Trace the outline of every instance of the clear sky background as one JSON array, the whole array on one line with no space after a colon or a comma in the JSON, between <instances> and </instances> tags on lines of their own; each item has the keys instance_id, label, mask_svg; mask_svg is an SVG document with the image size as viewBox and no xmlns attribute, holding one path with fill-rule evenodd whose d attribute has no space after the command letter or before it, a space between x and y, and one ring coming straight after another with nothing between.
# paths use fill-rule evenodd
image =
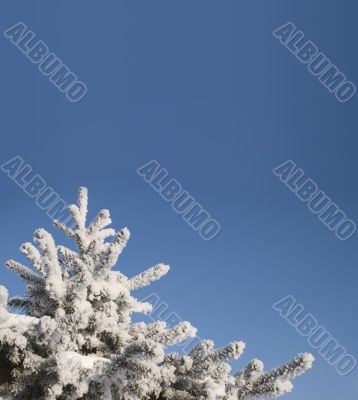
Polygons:
<instances>
[{"instance_id":1,"label":"clear sky background","mask_svg":"<svg viewBox=\"0 0 358 400\"><path fill-rule=\"evenodd\" d=\"M248 342L245 355L235 368L255 357L262 359L269 369L304 351L312 351L317 360L312 371L295 381L295 391L285 397L295 400L356 400L358 395L358 370L345 377L339 376L272 307L273 303L291 293L357 358L358 354L357 280L358 276L357 234L345 242L340 241L271 173L274 167L291 158L354 220L358 221L357 97L342 105L272 35L272 30L291 20L353 81L358 82L358 62L356 51L358 5L356 1L309 0L193 1L69 1L59 2L10 0L0 4L1 31L22 20L88 85L88 94L80 103L72 104L2 34L0 40L1 64L0 84L1 126L0 162L19 155L68 202L75 201L78 187L85 184L90 189L90 214L94 215L100 208L110 208L115 227L128 226L133 234L118 268L131 276L160 261L172 265L171 273L138 296L156 292L181 316L198 327L200 337L213 339L219 346L237 338ZM156 160L220 222L222 228L218 237L211 241L203 241L135 171L151 159ZM22 259L17 250L20 244L31 239L33 231L40 226L50 229L51 221L19 187L0 172L1 198L1 265L9 258ZM15 276L3 268L0 279L15 296L24 289Z\"/></svg>"}]
</instances>

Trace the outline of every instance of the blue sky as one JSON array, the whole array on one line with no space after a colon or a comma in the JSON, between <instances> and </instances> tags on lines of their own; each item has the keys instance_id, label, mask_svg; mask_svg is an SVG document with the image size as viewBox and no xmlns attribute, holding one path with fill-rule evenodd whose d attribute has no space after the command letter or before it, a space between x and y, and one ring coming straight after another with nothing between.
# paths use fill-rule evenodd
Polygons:
<instances>
[{"instance_id":1,"label":"blue sky","mask_svg":"<svg viewBox=\"0 0 358 400\"><path fill-rule=\"evenodd\" d=\"M352 355L358 358L357 281L358 275L357 234L347 241L339 241L271 171L290 158L353 220L358 221L357 143L357 97L344 104L339 103L272 34L273 30L291 20L353 81L358 82L355 48L357 4L353 1L283 1L148 1L64 2L56 4L41 1L23 2L14 0L1 3L0 24L2 31L22 20L88 87L88 94L78 103L69 102L10 41L1 35L2 72L0 76L1 134L0 163L19 155L68 202L75 201L78 186L86 185L90 192L90 211L93 216L100 208L110 208L115 227L129 226L132 236L119 267L126 274L133 275L162 260L172 266L171 274L137 295L143 296L155 291L182 317L197 326L201 337L213 339L219 346L237 338L247 342L246 354L236 367L255 357L262 359L268 368L278 365L301 351L312 351L317 360L313 370L295 382L295 391L286 398L312 400L356 399L358 394L357 369L347 376L339 376L271 306L290 293L313 314ZM50 218L12 181L1 172L1 264L10 258L20 259L17 249L40 225L50 230ZM204 241L135 171L154 158L222 225L219 235L211 241ZM24 290L14 276L4 268L0 279L15 295Z\"/></svg>"}]
</instances>

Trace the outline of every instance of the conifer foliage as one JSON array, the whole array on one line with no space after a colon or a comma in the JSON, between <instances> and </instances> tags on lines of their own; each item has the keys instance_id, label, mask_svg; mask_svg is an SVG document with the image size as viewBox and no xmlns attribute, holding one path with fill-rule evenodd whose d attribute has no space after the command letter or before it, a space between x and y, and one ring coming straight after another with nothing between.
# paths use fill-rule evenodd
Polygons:
<instances>
[{"instance_id":1,"label":"conifer foliage","mask_svg":"<svg viewBox=\"0 0 358 400\"><path fill-rule=\"evenodd\" d=\"M169 271L169 265L158 264L131 278L113 269L130 236L128 229L124 228L118 232L108 227L111 223L109 210L101 210L90 224L86 224L88 197L86 188L80 188L77 205L68 206L74 220L74 227L55 221L55 225L75 243L74 249L56 245L50 233L43 229L38 229L34 235L34 243L24 243L19 249L31 265L31 268L13 260L7 261L7 267L18 274L27 284L26 294L22 297L8 298L7 288L0 286L0 398L6 400L71 400L75 399L92 400L183 400L206 399L213 400L256 399L279 396L292 389L291 379L301 374L311 367L313 358L310 354L300 354L290 362L278 368L265 372L261 361L253 360L243 370L231 375L228 361L240 358L246 345L241 341L235 342L217 350L211 340L203 340L186 355L166 351L166 349L196 335L196 329L188 322L183 322L173 327L168 327L161 321L150 323L134 323L131 319L132 313L149 313L152 306L133 297L132 292L157 280Z\"/></svg>"}]
</instances>

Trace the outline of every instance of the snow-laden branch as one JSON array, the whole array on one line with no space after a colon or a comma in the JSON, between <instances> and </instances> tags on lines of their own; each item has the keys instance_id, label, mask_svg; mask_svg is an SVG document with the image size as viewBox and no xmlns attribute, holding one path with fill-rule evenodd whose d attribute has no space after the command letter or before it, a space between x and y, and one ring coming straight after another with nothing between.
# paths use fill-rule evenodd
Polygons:
<instances>
[{"instance_id":1,"label":"snow-laden branch","mask_svg":"<svg viewBox=\"0 0 358 400\"><path fill-rule=\"evenodd\" d=\"M161 263L154 266L134 277L129 280L129 289L132 290L144 287L149 285L153 282L159 279L168 273L170 269L171 268L167 265Z\"/></svg>"},{"instance_id":2,"label":"snow-laden branch","mask_svg":"<svg viewBox=\"0 0 358 400\"><path fill-rule=\"evenodd\" d=\"M160 332L153 336L154 339L166 347L172 346L182 342L189 338L193 337L197 334L197 329L192 326L189 322L184 321L172 328L165 331Z\"/></svg>"},{"instance_id":3,"label":"snow-laden branch","mask_svg":"<svg viewBox=\"0 0 358 400\"><path fill-rule=\"evenodd\" d=\"M60 264L58 258L57 253L57 249L53 237L46 230L42 229L38 229L35 233L34 239L38 246L42 257L43 268L43 272L45 280L46 285L46 289L50 295L54 300L60 300L63 298L65 289L64 284L62 277L62 272Z\"/></svg>"},{"instance_id":4,"label":"snow-laden branch","mask_svg":"<svg viewBox=\"0 0 358 400\"><path fill-rule=\"evenodd\" d=\"M20 274L21 278L25 280L30 283L34 283L36 284L43 285L45 281L44 280L41 276L35 273L29 268L13 260L8 260L6 263L6 267L11 270Z\"/></svg>"}]
</instances>

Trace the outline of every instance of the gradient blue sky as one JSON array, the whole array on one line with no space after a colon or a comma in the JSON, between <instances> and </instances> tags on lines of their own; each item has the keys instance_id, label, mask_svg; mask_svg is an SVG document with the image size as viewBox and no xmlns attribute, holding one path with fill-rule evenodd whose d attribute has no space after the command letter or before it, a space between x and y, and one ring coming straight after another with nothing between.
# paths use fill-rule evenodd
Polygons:
<instances>
[{"instance_id":1,"label":"gradient blue sky","mask_svg":"<svg viewBox=\"0 0 358 400\"><path fill-rule=\"evenodd\" d=\"M148 1L56 2L2 1L0 8L1 31L22 20L88 85L88 95L81 103L71 104L4 36L0 38L2 72L0 76L1 134L0 162L20 154L67 202L74 202L79 185L87 185L90 191L90 215L102 208L110 208L115 227L128 226L133 234L119 265L123 272L131 276L161 260L172 265L171 273L138 296L155 291L181 316L197 326L201 337L214 339L218 346L234 339L244 339L248 346L240 366L253 357L261 358L267 367L273 367L302 351L311 351L307 342L272 309L272 303L291 293L354 355L358 357L357 281L358 275L357 234L345 242L339 241L272 173L272 168L291 158L354 220L358 220L357 144L357 96L347 104L340 104L272 35L272 30L291 20L352 80L358 82L356 47L358 5L356 1L289 1L284 0L218 1L204 0ZM222 230L214 241L204 242L135 171L151 159L157 159L221 224ZM5 174L1 172L1 265L9 258L21 258L16 249L40 226L50 229L50 219ZM356 400L358 395L358 370L343 378L313 351L317 359L313 371L295 382L295 391L286 397L295 400ZM15 295L23 289L13 274L3 268L0 281Z\"/></svg>"}]
</instances>

